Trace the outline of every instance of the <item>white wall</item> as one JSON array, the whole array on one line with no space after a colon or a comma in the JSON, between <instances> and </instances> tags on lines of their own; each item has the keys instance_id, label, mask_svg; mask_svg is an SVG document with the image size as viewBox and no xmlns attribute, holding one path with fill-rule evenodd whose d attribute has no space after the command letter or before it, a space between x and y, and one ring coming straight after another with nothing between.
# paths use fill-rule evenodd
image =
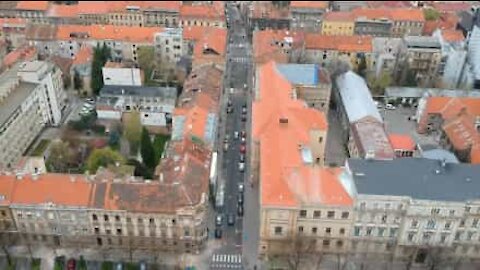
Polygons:
<instances>
[{"instance_id":1,"label":"white wall","mask_svg":"<svg viewBox=\"0 0 480 270\"><path fill-rule=\"evenodd\" d=\"M140 69L136 68L107 68L103 67L102 70L103 76L103 80L105 85L125 85L140 86L142 85Z\"/></svg>"},{"instance_id":2,"label":"white wall","mask_svg":"<svg viewBox=\"0 0 480 270\"><path fill-rule=\"evenodd\" d=\"M99 119L119 120L121 119L122 114L120 111L106 110L97 110L97 115Z\"/></svg>"},{"instance_id":3,"label":"white wall","mask_svg":"<svg viewBox=\"0 0 480 270\"><path fill-rule=\"evenodd\" d=\"M140 115L141 123L142 125L153 126L166 126L166 120L165 113L144 112L143 112L141 112Z\"/></svg>"}]
</instances>

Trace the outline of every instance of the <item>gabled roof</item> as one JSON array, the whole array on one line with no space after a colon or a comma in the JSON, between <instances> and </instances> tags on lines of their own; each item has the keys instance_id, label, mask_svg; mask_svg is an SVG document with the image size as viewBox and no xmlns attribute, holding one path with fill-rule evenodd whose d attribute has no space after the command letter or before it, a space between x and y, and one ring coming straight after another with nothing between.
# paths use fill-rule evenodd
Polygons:
<instances>
[{"instance_id":1,"label":"gabled roof","mask_svg":"<svg viewBox=\"0 0 480 270\"><path fill-rule=\"evenodd\" d=\"M367 116L370 116L383 123L383 120L373 100L370 92L363 78L351 71L349 71L338 76L335 80L338 89L350 123L355 122Z\"/></svg>"},{"instance_id":2,"label":"gabled roof","mask_svg":"<svg viewBox=\"0 0 480 270\"><path fill-rule=\"evenodd\" d=\"M351 124L352 136L361 156L365 158L371 156L376 159L394 159L394 150L391 145L388 137L385 130L382 122L375 118L371 116L366 116Z\"/></svg>"},{"instance_id":3,"label":"gabled roof","mask_svg":"<svg viewBox=\"0 0 480 270\"><path fill-rule=\"evenodd\" d=\"M466 113L466 111L462 111L458 116L450 120L447 120L442 127L449 140L453 146L457 150L467 150L473 146L473 145L480 144L480 136L474 124L475 122L475 117Z\"/></svg>"},{"instance_id":4,"label":"gabled roof","mask_svg":"<svg viewBox=\"0 0 480 270\"><path fill-rule=\"evenodd\" d=\"M411 136L406 134L389 134L389 139L393 149L396 150L407 150L414 151L416 147L416 143L415 142Z\"/></svg>"},{"instance_id":5,"label":"gabled roof","mask_svg":"<svg viewBox=\"0 0 480 270\"><path fill-rule=\"evenodd\" d=\"M262 31L255 31L253 34L253 55L256 63L265 63L272 60L279 63L287 63L290 55L285 52L289 51L288 47L292 47L293 49L298 48L303 44L304 38L304 33L302 32L274 30L266 30Z\"/></svg>"},{"instance_id":6,"label":"gabled roof","mask_svg":"<svg viewBox=\"0 0 480 270\"><path fill-rule=\"evenodd\" d=\"M195 43L194 53L194 58L200 57L207 52L205 50L210 50L214 53L222 57L225 55L226 48L227 44L227 33L226 29L216 28L213 30L205 33L202 38Z\"/></svg>"},{"instance_id":7,"label":"gabled roof","mask_svg":"<svg viewBox=\"0 0 480 270\"><path fill-rule=\"evenodd\" d=\"M328 8L328 1L291 1L290 6L290 8L294 8L313 9L324 9Z\"/></svg>"},{"instance_id":8,"label":"gabled roof","mask_svg":"<svg viewBox=\"0 0 480 270\"><path fill-rule=\"evenodd\" d=\"M348 11L333 11L325 13L323 20L325 22L354 22L354 14Z\"/></svg>"},{"instance_id":9,"label":"gabled roof","mask_svg":"<svg viewBox=\"0 0 480 270\"><path fill-rule=\"evenodd\" d=\"M389 10L392 20L397 21L405 21L424 22L425 20L423 10L419 9L406 9L402 8L404 9L393 9Z\"/></svg>"},{"instance_id":10,"label":"gabled roof","mask_svg":"<svg viewBox=\"0 0 480 270\"><path fill-rule=\"evenodd\" d=\"M305 48L312 50L337 50L343 52L372 52L372 36L359 36L361 35L343 36L326 35L318 34L307 34L305 37Z\"/></svg>"},{"instance_id":11,"label":"gabled roof","mask_svg":"<svg viewBox=\"0 0 480 270\"><path fill-rule=\"evenodd\" d=\"M44 11L46 11L47 10L49 5L48 1L18 1L16 8L16 9L21 10Z\"/></svg>"},{"instance_id":12,"label":"gabled roof","mask_svg":"<svg viewBox=\"0 0 480 270\"><path fill-rule=\"evenodd\" d=\"M217 2L217 4L213 4L211 5L207 4L195 5L189 5L185 4L180 7L180 17L182 18L191 17L200 18L204 18L216 20L224 20L225 18L223 7L221 8L219 7Z\"/></svg>"},{"instance_id":13,"label":"gabled roof","mask_svg":"<svg viewBox=\"0 0 480 270\"><path fill-rule=\"evenodd\" d=\"M93 51L92 47L88 46L89 45L84 44L79 50L73 60L72 66L73 65L79 65L89 63L93 60Z\"/></svg>"},{"instance_id":14,"label":"gabled roof","mask_svg":"<svg viewBox=\"0 0 480 270\"><path fill-rule=\"evenodd\" d=\"M128 26L102 25L91 25L87 26L79 25L59 25L56 38L60 40L67 40L74 39L73 35L79 34L83 35L86 34L87 36L81 38L99 40L112 40L136 42L147 43L153 43L154 39L154 34L163 31L163 28L159 27L150 27Z\"/></svg>"}]
</instances>

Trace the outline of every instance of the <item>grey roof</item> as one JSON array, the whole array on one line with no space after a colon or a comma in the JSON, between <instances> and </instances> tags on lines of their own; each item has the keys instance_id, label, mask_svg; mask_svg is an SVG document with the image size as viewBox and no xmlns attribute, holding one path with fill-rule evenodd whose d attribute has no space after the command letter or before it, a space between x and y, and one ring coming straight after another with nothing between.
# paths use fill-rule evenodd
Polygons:
<instances>
[{"instance_id":1,"label":"grey roof","mask_svg":"<svg viewBox=\"0 0 480 270\"><path fill-rule=\"evenodd\" d=\"M127 86L109 85L105 85L100 92L100 96L127 96L150 97L157 97L165 99L176 99L177 95L177 89L174 87L156 87L134 86Z\"/></svg>"},{"instance_id":2,"label":"grey roof","mask_svg":"<svg viewBox=\"0 0 480 270\"><path fill-rule=\"evenodd\" d=\"M419 48L426 49L424 48L435 49L440 49L441 45L439 39L435 37L427 36L407 36L406 38L405 36L405 41L408 48Z\"/></svg>"},{"instance_id":3,"label":"grey roof","mask_svg":"<svg viewBox=\"0 0 480 270\"><path fill-rule=\"evenodd\" d=\"M20 82L16 88L12 91L0 105L0 126L4 125L5 123L11 116L21 105L25 100L33 91L38 85L38 84L29 83L25 82Z\"/></svg>"},{"instance_id":4,"label":"grey roof","mask_svg":"<svg viewBox=\"0 0 480 270\"><path fill-rule=\"evenodd\" d=\"M348 168L349 168L359 194L383 195L398 196L408 196L414 199L446 201L462 201L480 199L480 165L447 163L443 167L441 161L422 158L400 158L392 160L374 160L348 159Z\"/></svg>"},{"instance_id":5,"label":"grey roof","mask_svg":"<svg viewBox=\"0 0 480 270\"><path fill-rule=\"evenodd\" d=\"M377 109L370 92L363 78L351 71L349 71L336 77L336 84L338 89L350 123L352 123L365 117L366 116L371 116L383 123L383 119Z\"/></svg>"},{"instance_id":6,"label":"grey roof","mask_svg":"<svg viewBox=\"0 0 480 270\"><path fill-rule=\"evenodd\" d=\"M433 149L431 150L423 151L422 153L422 157L424 158L436 160L446 160L446 162L453 163L459 163L458 159L457 158L453 153L448 151L444 149Z\"/></svg>"},{"instance_id":7,"label":"grey roof","mask_svg":"<svg viewBox=\"0 0 480 270\"><path fill-rule=\"evenodd\" d=\"M434 96L459 97L480 97L480 91L471 90L449 89L430 88L408 87L401 87L396 86L392 87L387 87L385 90L385 97L395 97L416 98L420 98L425 95Z\"/></svg>"},{"instance_id":8,"label":"grey roof","mask_svg":"<svg viewBox=\"0 0 480 270\"><path fill-rule=\"evenodd\" d=\"M294 84L304 85L308 85L310 86L318 84L318 65L314 64L277 64L276 67L279 72L289 81Z\"/></svg>"}]
</instances>

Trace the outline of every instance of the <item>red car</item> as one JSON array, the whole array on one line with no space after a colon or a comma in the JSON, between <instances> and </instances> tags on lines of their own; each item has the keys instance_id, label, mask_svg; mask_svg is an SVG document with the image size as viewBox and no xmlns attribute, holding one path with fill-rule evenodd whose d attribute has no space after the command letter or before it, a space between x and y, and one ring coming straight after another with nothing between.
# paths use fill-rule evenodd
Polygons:
<instances>
[{"instance_id":1,"label":"red car","mask_svg":"<svg viewBox=\"0 0 480 270\"><path fill-rule=\"evenodd\" d=\"M67 270L76 270L76 263L75 259L70 259L69 261L68 259L67 266Z\"/></svg>"},{"instance_id":2,"label":"red car","mask_svg":"<svg viewBox=\"0 0 480 270\"><path fill-rule=\"evenodd\" d=\"M240 151L241 153L245 153L246 152L246 148L244 144L243 143L240 147Z\"/></svg>"}]
</instances>

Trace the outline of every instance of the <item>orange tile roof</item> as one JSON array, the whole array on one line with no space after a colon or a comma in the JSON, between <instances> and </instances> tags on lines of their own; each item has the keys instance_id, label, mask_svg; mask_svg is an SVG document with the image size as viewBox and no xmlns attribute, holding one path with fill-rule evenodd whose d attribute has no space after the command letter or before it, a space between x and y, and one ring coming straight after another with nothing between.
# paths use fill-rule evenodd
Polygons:
<instances>
[{"instance_id":1,"label":"orange tile roof","mask_svg":"<svg viewBox=\"0 0 480 270\"><path fill-rule=\"evenodd\" d=\"M441 14L440 18L438 20L434 21L426 21L424 25L423 34L426 35L432 35L432 34L436 29L449 30L455 30L457 24L460 18L453 13L444 13L446 14Z\"/></svg>"},{"instance_id":2,"label":"orange tile roof","mask_svg":"<svg viewBox=\"0 0 480 270\"><path fill-rule=\"evenodd\" d=\"M393 149L396 150L407 150L414 151L416 147L416 143L415 142L411 136L406 134L389 134L389 139Z\"/></svg>"},{"instance_id":3,"label":"orange tile roof","mask_svg":"<svg viewBox=\"0 0 480 270\"><path fill-rule=\"evenodd\" d=\"M87 45L83 45L79 50L75 56L73 60L72 66L73 65L79 65L89 63L93 60L93 48Z\"/></svg>"},{"instance_id":4,"label":"orange tile roof","mask_svg":"<svg viewBox=\"0 0 480 270\"><path fill-rule=\"evenodd\" d=\"M216 30L218 27L198 26L189 26L183 28L183 39L188 40L192 40L197 41L199 40L206 34Z\"/></svg>"},{"instance_id":5,"label":"orange tile roof","mask_svg":"<svg viewBox=\"0 0 480 270\"><path fill-rule=\"evenodd\" d=\"M475 117L468 114L465 112L451 120L447 120L443 127L442 127L449 140L453 146L457 150L466 150L476 144L480 144L480 137L474 125L475 121Z\"/></svg>"},{"instance_id":6,"label":"orange tile roof","mask_svg":"<svg viewBox=\"0 0 480 270\"><path fill-rule=\"evenodd\" d=\"M49 5L48 1L19 1L17 4L16 9L23 10L30 10L45 11L48 9L48 5Z\"/></svg>"},{"instance_id":7,"label":"orange tile roof","mask_svg":"<svg viewBox=\"0 0 480 270\"><path fill-rule=\"evenodd\" d=\"M88 33L89 39L100 40L113 40L134 42L147 43L153 43L154 39L154 34L158 32L162 32L164 28L158 27L150 27L128 26L102 25L91 25L87 26L79 25L59 25L57 32L57 39L64 40L71 40L70 33Z\"/></svg>"},{"instance_id":8,"label":"orange tile roof","mask_svg":"<svg viewBox=\"0 0 480 270\"><path fill-rule=\"evenodd\" d=\"M470 10L471 6L471 4L459 2L440 2L434 1L434 3L432 5L437 11L442 12L451 12L466 11Z\"/></svg>"},{"instance_id":9,"label":"orange tile roof","mask_svg":"<svg viewBox=\"0 0 480 270\"><path fill-rule=\"evenodd\" d=\"M254 58L256 63L262 63L273 60L276 62L287 63L289 55L284 53L285 47L280 45L288 40L292 40L292 47L295 48L300 47L303 42L304 38L304 33L302 32L282 31L272 30L266 30L262 31L255 31L253 35L253 50Z\"/></svg>"},{"instance_id":10,"label":"orange tile roof","mask_svg":"<svg viewBox=\"0 0 480 270\"><path fill-rule=\"evenodd\" d=\"M344 52L372 52L372 36L360 36L356 35L350 36L336 36L317 34L307 34L305 38L305 49L324 50L336 50Z\"/></svg>"},{"instance_id":11,"label":"orange tile roof","mask_svg":"<svg viewBox=\"0 0 480 270\"><path fill-rule=\"evenodd\" d=\"M210 31L206 32L201 39L196 42L193 54L194 58L201 57L204 53L204 49L209 49L214 51L219 54L219 56L223 57L225 55L227 39L227 30L222 28L214 28Z\"/></svg>"},{"instance_id":12,"label":"orange tile roof","mask_svg":"<svg viewBox=\"0 0 480 270\"><path fill-rule=\"evenodd\" d=\"M305 163L301 153L307 151L310 144L310 131L315 130L326 132L328 127L325 115L321 112L305 106L304 102L292 98L291 94L292 84L277 71L275 62L271 61L259 67L259 95L253 104L252 115L252 137L260 144L260 176L261 202L262 206L271 206L294 207L305 203L309 204L318 203L343 206L352 204L352 199L337 180L342 169L322 168Z\"/></svg>"},{"instance_id":13,"label":"orange tile roof","mask_svg":"<svg viewBox=\"0 0 480 270\"><path fill-rule=\"evenodd\" d=\"M425 21L424 14L422 10L420 9L393 9L389 10L392 20L397 21L406 21L423 22Z\"/></svg>"},{"instance_id":14,"label":"orange tile roof","mask_svg":"<svg viewBox=\"0 0 480 270\"><path fill-rule=\"evenodd\" d=\"M283 8L275 7L272 3L271 1L254 1L252 6L250 15L248 15L252 18L259 18L280 19L285 19L289 17L289 9L287 8Z\"/></svg>"},{"instance_id":15,"label":"orange tile roof","mask_svg":"<svg viewBox=\"0 0 480 270\"><path fill-rule=\"evenodd\" d=\"M450 118L458 114L462 108L466 108L467 112L472 115L476 116L480 116L480 98L476 98L462 97L458 98L446 97L429 97L427 101L425 112L425 114L433 114L435 113L440 114L446 119Z\"/></svg>"},{"instance_id":16,"label":"orange tile roof","mask_svg":"<svg viewBox=\"0 0 480 270\"><path fill-rule=\"evenodd\" d=\"M182 5L180 8L180 17L183 18L193 17L196 18L206 18L216 20L224 20L225 18L225 14L224 16L223 10L219 10L218 8L213 5Z\"/></svg>"},{"instance_id":17,"label":"orange tile roof","mask_svg":"<svg viewBox=\"0 0 480 270\"><path fill-rule=\"evenodd\" d=\"M323 21L326 22L324 21L347 22L353 22L354 20L354 14L351 12L338 11L335 11L331 12L327 12L324 16Z\"/></svg>"},{"instance_id":18,"label":"orange tile roof","mask_svg":"<svg viewBox=\"0 0 480 270\"><path fill-rule=\"evenodd\" d=\"M444 30L442 31L442 35L445 41L450 42L457 42L464 41L465 39L462 32L459 30L447 29L449 30Z\"/></svg>"},{"instance_id":19,"label":"orange tile roof","mask_svg":"<svg viewBox=\"0 0 480 270\"><path fill-rule=\"evenodd\" d=\"M291 1L290 6L292 8L300 8L319 9L324 9L328 8L328 1Z\"/></svg>"},{"instance_id":20,"label":"orange tile roof","mask_svg":"<svg viewBox=\"0 0 480 270\"><path fill-rule=\"evenodd\" d=\"M38 176L38 179L33 179L31 175L26 175L20 180L16 180L14 190L13 190L11 202L15 204L42 204L51 202L58 205L67 206L82 206L87 207L89 204L90 197L92 190L92 184L81 175L55 174L50 173L48 174L43 174ZM15 178L15 176L11 176L10 177Z\"/></svg>"},{"instance_id":21,"label":"orange tile roof","mask_svg":"<svg viewBox=\"0 0 480 270\"><path fill-rule=\"evenodd\" d=\"M26 24L26 23L25 19L21 18L0 18L0 26L3 27L12 27L25 26Z\"/></svg>"},{"instance_id":22,"label":"orange tile roof","mask_svg":"<svg viewBox=\"0 0 480 270\"><path fill-rule=\"evenodd\" d=\"M0 175L0 205L4 206L9 205L10 205L12 198L12 194L14 189L15 183L15 176L9 175Z\"/></svg>"},{"instance_id":23,"label":"orange tile roof","mask_svg":"<svg viewBox=\"0 0 480 270\"><path fill-rule=\"evenodd\" d=\"M208 115L208 110L196 105L190 108L176 108L173 113L174 116L185 116L184 128L183 129L184 134L183 138L188 137L187 135L193 135L199 138L204 138Z\"/></svg>"},{"instance_id":24,"label":"orange tile roof","mask_svg":"<svg viewBox=\"0 0 480 270\"><path fill-rule=\"evenodd\" d=\"M37 51L35 47L20 47L9 53L5 56L2 62L3 66L5 67L9 67L13 65L15 63L21 60L24 61L28 60L32 60L36 57L37 53Z\"/></svg>"},{"instance_id":25,"label":"orange tile roof","mask_svg":"<svg viewBox=\"0 0 480 270\"><path fill-rule=\"evenodd\" d=\"M475 144L474 146L473 144L470 154L470 163L475 164L480 164L480 144Z\"/></svg>"},{"instance_id":26,"label":"orange tile roof","mask_svg":"<svg viewBox=\"0 0 480 270\"><path fill-rule=\"evenodd\" d=\"M57 5L53 4L49 9L47 13L47 16L52 17L66 18L70 17L71 18L78 17L78 5Z\"/></svg>"}]
</instances>

